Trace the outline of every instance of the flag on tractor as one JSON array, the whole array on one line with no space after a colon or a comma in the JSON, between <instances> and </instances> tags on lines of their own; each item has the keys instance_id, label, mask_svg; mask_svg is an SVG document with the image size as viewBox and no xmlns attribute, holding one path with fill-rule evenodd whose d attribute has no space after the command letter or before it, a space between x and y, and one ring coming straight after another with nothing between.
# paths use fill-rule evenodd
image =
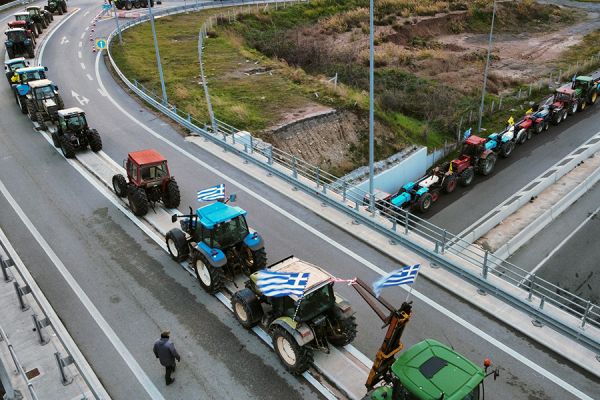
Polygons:
<instances>
[{"instance_id":1,"label":"flag on tractor","mask_svg":"<svg viewBox=\"0 0 600 400\"><path fill-rule=\"evenodd\" d=\"M216 186L202 190L197 192L197 201L211 201L225 198L225 184L221 184Z\"/></svg>"},{"instance_id":2,"label":"flag on tractor","mask_svg":"<svg viewBox=\"0 0 600 400\"><path fill-rule=\"evenodd\" d=\"M262 270L258 272L256 284L264 295L270 297L281 297L291 295L302 296L307 285L310 273L307 272L301 273L300 272L296 273L276 272L267 270Z\"/></svg>"},{"instance_id":3,"label":"flag on tractor","mask_svg":"<svg viewBox=\"0 0 600 400\"><path fill-rule=\"evenodd\" d=\"M467 139L471 134L472 129L470 128L466 130L463 135L463 141Z\"/></svg>"},{"instance_id":4,"label":"flag on tractor","mask_svg":"<svg viewBox=\"0 0 600 400\"><path fill-rule=\"evenodd\" d=\"M420 264L417 264L412 266L407 266L401 269L393 271L374 282L373 289L377 297L379 297L381 290L386 287L399 286L405 284L413 284L419 272Z\"/></svg>"},{"instance_id":5,"label":"flag on tractor","mask_svg":"<svg viewBox=\"0 0 600 400\"><path fill-rule=\"evenodd\" d=\"M508 120L508 122L507 120L509 126L515 125L514 124L515 122L513 117L511 116Z\"/></svg>"}]
</instances>

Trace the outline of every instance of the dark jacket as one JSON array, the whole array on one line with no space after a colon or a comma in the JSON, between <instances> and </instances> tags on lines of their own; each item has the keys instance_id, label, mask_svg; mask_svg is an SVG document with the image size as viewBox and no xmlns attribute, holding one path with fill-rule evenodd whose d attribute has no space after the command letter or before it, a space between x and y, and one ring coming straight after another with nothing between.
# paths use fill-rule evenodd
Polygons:
<instances>
[{"instance_id":1,"label":"dark jacket","mask_svg":"<svg viewBox=\"0 0 600 400\"><path fill-rule=\"evenodd\" d=\"M156 357L159 358L161 365L166 366L175 366L175 359L180 362L180 357L173 344L168 338L161 338L155 342L153 350Z\"/></svg>"}]
</instances>

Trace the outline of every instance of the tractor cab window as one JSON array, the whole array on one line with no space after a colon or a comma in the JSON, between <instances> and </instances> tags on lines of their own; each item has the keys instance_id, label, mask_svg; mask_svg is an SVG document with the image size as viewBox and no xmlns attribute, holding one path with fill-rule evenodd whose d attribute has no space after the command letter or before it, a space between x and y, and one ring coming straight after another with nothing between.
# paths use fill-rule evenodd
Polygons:
<instances>
[{"instance_id":1,"label":"tractor cab window","mask_svg":"<svg viewBox=\"0 0 600 400\"><path fill-rule=\"evenodd\" d=\"M471 145L463 145L462 152L462 154L474 157L478 156L481 152L481 149L478 148L481 146Z\"/></svg>"},{"instance_id":2,"label":"tractor cab window","mask_svg":"<svg viewBox=\"0 0 600 400\"><path fill-rule=\"evenodd\" d=\"M293 316L296 310L296 306L294 302L291 298L287 296L277 297L272 298L272 303L273 309L277 315L282 315Z\"/></svg>"},{"instance_id":3,"label":"tractor cab window","mask_svg":"<svg viewBox=\"0 0 600 400\"><path fill-rule=\"evenodd\" d=\"M168 177L168 172L166 162L162 162L164 163L154 165L146 166L141 167L141 172L142 180L153 180L160 179L164 177Z\"/></svg>"},{"instance_id":4,"label":"tractor cab window","mask_svg":"<svg viewBox=\"0 0 600 400\"><path fill-rule=\"evenodd\" d=\"M65 123L68 129L74 130L78 130L83 128L86 124L85 117L81 115L73 115L66 118L65 119Z\"/></svg>"},{"instance_id":5,"label":"tractor cab window","mask_svg":"<svg viewBox=\"0 0 600 400\"><path fill-rule=\"evenodd\" d=\"M138 167L135 163L128 161L127 165L127 169L128 175L132 180L137 180L138 174Z\"/></svg>"},{"instance_id":6,"label":"tractor cab window","mask_svg":"<svg viewBox=\"0 0 600 400\"><path fill-rule=\"evenodd\" d=\"M52 86L48 85L49 86L39 87L35 89L35 97L39 100L50 99L54 98L54 90Z\"/></svg>"},{"instance_id":7,"label":"tractor cab window","mask_svg":"<svg viewBox=\"0 0 600 400\"><path fill-rule=\"evenodd\" d=\"M296 320L301 321L307 321L324 312L333 306L335 299L333 292L332 285L328 284L323 287L313 292L301 299L297 301L298 311Z\"/></svg>"},{"instance_id":8,"label":"tractor cab window","mask_svg":"<svg viewBox=\"0 0 600 400\"><path fill-rule=\"evenodd\" d=\"M37 11L39 10L33 9L29 9L28 12L30 16L33 16L38 14Z\"/></svg>"},{"instance_id":9,"label":"tractor cab window","mask_svg":"<svg viewBox=\"0 0 600 400\"><path fill-rule=\"evenodd\" d=\"M44 71L31 71L21 75L21 82L25 83L25 82L37 80L41 80L46 78Z\"/></svg>"},{"instance_id":10,"label":"tractor cab window","mask_svg":"<svg viewBox=\"0 0 600 400\"><path fill-rule=\"evenodd\" d=\"M217 225L213 230L212 235L214 243L214 247L219 248L226 248L241 242L249 232L244 216L241 215L231 220Z\"/></svg>"},{"instance_id":11,"label":"tractor cab window","mask_svg":"<svg viewBox=\"0 0 600 400\"><path fill-rule=\"evenodd\" d=\"M13 31L7 33L8 40L15 42L20 42L24 41L26 37L24 31ZM15 69L13 66L13 70Z\"/></svg>"},{"instance_id":12,"label":"tractor cab window","mask_svg":"<svg viewBox=\"0 0 600 400\"><path fill-rule=\"evenodd\" d=\"M568 94L560 92L557 92L555 97L556 101L569 101L571 98L572 97Z\"/></svg>"},{"instance_id":13,"label":"tractor cab window","mask_svg":"<svg viewBox=\"0 0 600 400\"><path fill-rule=\"evenodd\" d=\"M21 68L25 68L26 66L27 65L23 62L18 62L13 64L12 64L7 68L10 68L10 70L15 71ZM10 40L10 35L9 38Z\"/></svg>"},{"instance_id":14,"label":"tractor cab window","mask_svg":"<svg viewBox=\"0 0 600 400\"><path fill-rule=\"evenodd\" d=\"M197 225L195 235L196 235L195 239L201 240L202 241L207 245L212 248L213 247L212 245L211 230L208 229L201 224Z\"/></svg>"},{"instance_id":15,"label":"tractor cab window","mask_svg":"<svg viewBox=\"0 0 600 400\"><path fill-rule=\"evenodd\" d=\"M29 17L28 15L19 15L15 17L15 20L18 21L28 21Z\"/></svg>"}]
</instances>

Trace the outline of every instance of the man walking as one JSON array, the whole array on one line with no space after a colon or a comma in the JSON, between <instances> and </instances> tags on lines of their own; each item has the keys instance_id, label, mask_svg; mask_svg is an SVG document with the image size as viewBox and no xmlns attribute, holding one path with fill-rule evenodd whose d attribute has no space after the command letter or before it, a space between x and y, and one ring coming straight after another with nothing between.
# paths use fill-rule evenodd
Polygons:
<instances>
[{"instance_id":1,"label":"man walking","mask_svg":"<svg viewBox=\"0 0 600 400\"><path fill-rule=\"evenodd\" d=\"M173 343L169 339L170 335L170 331L165 331L161 333L161 338L154 343L153 351L155 355L160 361L160 362L166 369L165 377L166 385L172 384L176 379L171 378L171 374L175 372L176 366L175 360L180 361L180 357Z\"/></svg>"}]
</instances>

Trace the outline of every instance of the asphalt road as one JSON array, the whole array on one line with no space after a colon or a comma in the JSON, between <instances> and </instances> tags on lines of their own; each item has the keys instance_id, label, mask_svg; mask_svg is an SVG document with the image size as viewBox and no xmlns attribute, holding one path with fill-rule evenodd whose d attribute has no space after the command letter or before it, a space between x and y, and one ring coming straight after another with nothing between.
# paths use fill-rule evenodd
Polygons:
<instances>
[{"instance_id":1,"label":"asphalt road","mask_svg":"<svg viewBox=\"0 0 600 400\"><path fill-rule=\"evenodd\" d=\"M6 111L0 122L0 179L145 371L167 398L243 397L251 398L309 398L317 396L305 381L283 373L276 356L258 339L240 328L224 306L203 292L190 277L68 164L40 135L33 132L29 121L18 112L6 84L0 88L0 106ZM70 5L84 8L59 29L45 50L44 63L61 89L67 106L80 105L70 95L72 90L90 101L82 106L89 114L90 125L98 128L105 144L104 151L119 163L128 151L154 147L167 157L182 190L182 207L188 204L195 206L195 190L220 182L207 171L149 134L118 110L103 94L107 94L144 124L234 179L245 183L242 189L228 183L228 191L238 191L239 205L249 211L249 223L264 235L271 262L292 254L324 267L339 277L360 277L371 282L376 275L345 253L244 193L246 189L253 190L339 243L386 270L397 267L393 261L270 188L266 176L250 177L203 150L185 142L180 134L129 97L112 79L103 64L99 62L99 73L108 93L102 93L94 70L95 56L80 40L89 40L84 28L100 9L95 3L72 1ZM512 349L514 354L503 353L454 319L419 300L414 301L414 316L404 337L407 347L429 336L448 343L474 361L490 356L501 368L502 378L488 384L487 399L569 399L574 397L547 377L516 360L515 354L522 355L592 397L598 396L599 379L581 371L558 354L536 345L503 324L500 316L490 316L459 300L439 286L420 278L414 288ZM0 197L0 224L114 398L143 398L143 393L130 372L43 253L4 199ZM149 350L160 329L169 326L185 359L174 386L165 389L160 370ZM355 346L371 358L382 338L379 320L350 288L342 286L337 289L351 300L357 311L360 331ZM398 305L405 297L405 291L390 290L384 295ZM100 22L97 35L103 35L113 27L109 22Z\"/></svg>"}]
</instances>

